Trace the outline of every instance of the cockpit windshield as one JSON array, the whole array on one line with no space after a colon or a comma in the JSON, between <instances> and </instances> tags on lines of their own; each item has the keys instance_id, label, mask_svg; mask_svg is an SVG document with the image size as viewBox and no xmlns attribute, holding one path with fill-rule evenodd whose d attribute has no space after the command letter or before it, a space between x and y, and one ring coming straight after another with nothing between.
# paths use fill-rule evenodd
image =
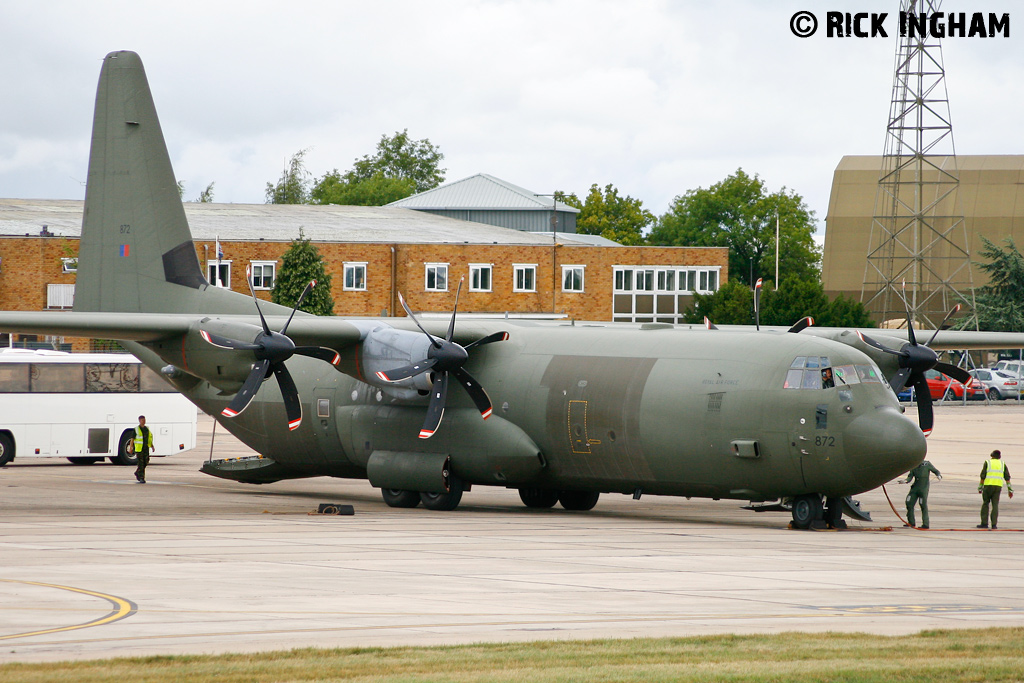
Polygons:
<instances>
[{"instance_id":1,"label":"cockpit windshield","mask_svg":"<svg viewBox=\"0 0 1024 683\"><path fill-rule=\"evenodd\" d=\"M802 356L794 359L786 376L784 389L829 389L834 387L862 383L885 383L875 365L842 365L832 366L829 357L809 356Z\"/></svg>"}]
</instances>

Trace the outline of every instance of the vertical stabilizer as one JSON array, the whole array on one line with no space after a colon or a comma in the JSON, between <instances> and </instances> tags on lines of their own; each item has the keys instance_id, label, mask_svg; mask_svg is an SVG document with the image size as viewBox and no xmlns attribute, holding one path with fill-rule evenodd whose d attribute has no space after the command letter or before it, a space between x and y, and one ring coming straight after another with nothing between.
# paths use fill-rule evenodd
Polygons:
<instances>
[{"instance_id":1,"label":"vertical stabilizer","mask_svg":"<svg viewBox=\"0 0 1024 683\"><path fill-rule=\"evenodd\" d=\"M141 59L134 52L122 51L108 54L103 63L96 100L74 307L75 311L252 313L252 304L248 297L209 287L199 263Z\"/></svg>"}]
</instances>

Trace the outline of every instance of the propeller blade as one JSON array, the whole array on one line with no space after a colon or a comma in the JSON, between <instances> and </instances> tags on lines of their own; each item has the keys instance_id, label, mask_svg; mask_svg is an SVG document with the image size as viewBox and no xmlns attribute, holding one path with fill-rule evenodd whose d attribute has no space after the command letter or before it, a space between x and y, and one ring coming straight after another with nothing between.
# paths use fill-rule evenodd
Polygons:
<instances>
[{"instance_id":1,"label":"propeller blade","mask_svg":"<svg viewBox=\"0 0 1024 683\"><path fill-rule=\"evenodd\" d=\"M704 318L704 324L707 330L716 330L720 329L716 327L710 320L706 315Z\"/></svg>"},{"instance_id":2,"label":"propeller blade","mask_svg":"<svg viewBox=\"0 0 1024 683\"><path fill-rule=\"evenodd\" d=\"M434 434L440 423L443 415L447 392L448 382L448 372L442 372L437 374L432 387L430 401L428 406L426 418L419 434L419 438L423 439L430 438Z\"/></svg>"},{"instance_id":3,"label":"propeller blade","mask_svg":"<svg viewBox=\"0 0 1024 683\"><path fill-rule=\"evenodd\" d=\"M940 362L935 364L934 368L966 385L969 383L972 378L968 372L958 367L948 363Z\"/></svg>"},{"instance_id":4,"label":"propeller blade","mask_svg":"<svg viewBox=\"0 0 1024 683\"><path fill-rule=\"evenodd\" d=\"M909 303L906 298L905 290L906 286L905 279L902 283L902 288L903 292L902 297L905 306L907 323L908 337L910 344L915 346L917 345L916 336L913 327Z\"/></svg>"},{"instance_id":5,"label":"propeller blade","mask_svg":"<svg viewBox=\"0 0 1024 683\"><path fill-rule=\"evenodd\" d=\"M302 410L296 386L291 376L284 363L274 363L272 367L273 372L277 379L284 402L288 422L289 430L295 430L300 426L302 419Z\"/></svg>"},{"instance_id":6,"label":"propeller blade","mask_svg":"<svg viewBox=\"0 0 1024 683\"><path fill-rule=\"evenodd\" d=\"M946 315L943 320L933 334L931 338L928 343L928 347L933 343L939 332L944 326L949 319L951 317L955 314L961 310L961 304L956 304Z\"/></svg>"},{"instance_id":7,"label":"propeller blade","mask_svg":"<svg viewBox=\"0 0 1024 683\"><path fill-rule=\"evenodd\" d=\"M421 331L431 340L432 345L437 348L441 348L440 342L432 335L424 329L402 296L401 292L398 292L398 297L400 302L407 314Z\"/></svg>"},{"instance_id":8,"label":"propeller blade","mask_svg":"<svg viewBox=\"0 0 1024 683\"><path fill-rule=\"evenodd\" d=\"M474 347L495 342L508 340L510 333L502 331L503 332L497 332L475 341L464 347L467 351Z\"/></svg>"},{"instance_id":9,"label":"propeller blade","mask_svg":"<svg viewBox=\"0 0 1024 683\"><path fill-rule=\"evenodd\" d=\"M454 333L458 301L464 279L464 277L461 277L459 283L456 295L451 319L446 338L446 340L450 342L452 340Z\"/></svg>"},{"instance_id":10,"label":"propeller blade","mask_svg":"<svg viewBox=\"0 0 1024 683\"><path fill-rule=\"evenodd\" d=\"M269 336L271 333L269 327L263 315L258 302L259 300L255 293L252 283L251 270L251 266L246 266L246 278L249 289L252 296L258 312L264 332Z\"/></svg>"},{"instance_id":11,"label":"propeller blade","mask_svg":"<svg viewBox=\"0 0 1024 683\"><path fill-rule=\"evenodd\" d=\"M934 418L931 395L926 378L923 374L919 374L914 377L913 384L917 398L919 422L920 427L923 433L927 436L932 432Z\"/></svg>"},{"instance_id":12,"label":"propeller blade","mask_svg":"<svg viewBox=\"0 0 1024 683\"><path fill-rule=\"evenodd\" d=\"M415 376L433 367L438 361L437 357L426 359L416 363L385 371L380 371L376 373L377 377L388 382L396 382L411 377Z\"/></svg>"},{"instance_id":13,"label":"propeller blade","mask_svg":"<svg viewBox=\"0 0 1024 683\"><path fill-rule=\"evenodd\" d=\"M340 356L335 350L324 347L304 346L302 347L296 347L293 352L296 355L301 355L322 360L336 366L340 361Z\"/></svg>"},{"instance_id":14,"label":"propeller blade","mask_svg":"<svg viewBox=\"0 0 1024 683\"><path fill-rule=\"evenodd\" d=\"M894 393L899 394L906 385L909 378L912 372L911 368L902 368L895 373L889 380L890 385Z\"/></svg>"},{"instance_id":15,"label":"propeller blade","mask_svg":"<svg viewBox=\"0 0 1024 683\"><path fill-rule=\"evenodd\" d=\"M483 387L466 371L460 367L452 369L452 372L469 395L482 415L483 419L489 418L492 413L492 402Z\"/></svg>"},{"instance_id":16,"label":"propeller blade","mask_svg":"<svg viewBox=\"0 0 1024 683\"><path fill-rule=\"evenodd\" d=\"M861 340L868 345L887 353L898 356L903 354L899 351L888 348L872 338L857 331L856 333Z\"/></svg>"},{"instance_id":17,"label":"propeller blade","mask_svg":"<svg viewBox=\"0 0 1024 683\"><path fill-rule=\"evenodd\" d=\"M298 298L287 321L281 330L280 334L284 335L286 332L296 312L304 299L307 295L316 285L316 280L311 280L305 287Z\"/></svg>"},{"instance_id":18,"label":"propeller blade","mask_svg":"<svg viewBox=\"0 0 1024 683\"><path fill-rule=\"evenodd\" d=\"M256 362L239 391L226 408L222 409L222 415L231 418L235 417L246 409L256 394L262 382L266 377L270 364L269 360L265 359Z\"/></svg>"},{"instance_id":19,"label":"propeller blade","mask_svg":"<svg viewBox=\"0 0 1024 683\"><path fill-rule=\"evenodd\" d=\"M754 308L756 329L759 331L759 304L762 285L762 278L758 278L755 285L754 292Z\"/></svg>"},{"instance_id":20,"label":"propeller blade","mask_svg":"<svg viewBox=\"0 0 1024 683\"><path fill-rule=\"evenodd\" d=\"M814 319L809 316L798 321L787 330L790 333L798 333L810 326L814 326Z\"/></svg>"},{"instance_id":21,"label":"propeller blade","mask_svg":"<svg viewBox=\"0 0 1024 683\"><path fill-rule=\"evenodd\" d=\"M206 342L212 345L223 348L237 350L251 350L260 349L259 345L248 342L237 341L201 330L200 334Z\"/></svg>"}]
</instances>

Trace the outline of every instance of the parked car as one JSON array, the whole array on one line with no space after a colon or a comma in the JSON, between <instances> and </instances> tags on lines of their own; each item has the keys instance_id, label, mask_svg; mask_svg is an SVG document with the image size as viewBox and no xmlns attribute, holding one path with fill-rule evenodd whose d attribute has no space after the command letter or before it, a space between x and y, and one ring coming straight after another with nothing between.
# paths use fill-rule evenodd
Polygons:
<instances>
[{"instance_id":1,"label":"parked car","mask_svg":"<svg viewBox=\"0 0 1024 683\"><path fill-rule=\"evenodd\" d=\"M984 390L990 400L1017 398L1020 392L1020 381L1016 376L999 370L989 369L976 369L968 372L984 386Z\"/></svg>"},{"instance_id":2,"label":"parked car","mask_svg":"<svg viewBox=\"0 0 1024 683\"><path fill-rule=\"evenodd\" d=\"M967 387L958 381L936 370L928 370L925 375L933 401L940 400L945 396L957 399L963 399L966 390L968 400L977 397L982 399L985 389L976 379L972 378Z\"/></svg>"},{"instance_id":3,"label":"parked car","mask_svg":"<svg viewBox=\"0 0 1024 683\"><path fill-rule=\"evenodd\" d=\"M1000 360L993 369L1000 371L1019 379L1021 378L1022 364L1020 360Z\"/></svg>"}]
</instances>

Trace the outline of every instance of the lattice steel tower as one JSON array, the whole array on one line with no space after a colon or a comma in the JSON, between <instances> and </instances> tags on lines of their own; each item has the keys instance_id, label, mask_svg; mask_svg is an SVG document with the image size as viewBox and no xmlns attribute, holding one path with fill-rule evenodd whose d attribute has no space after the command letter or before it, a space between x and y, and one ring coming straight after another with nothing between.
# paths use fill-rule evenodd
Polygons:
<instances>
[{"instance_id":1,"label":"lattice steel tower","mask_svg":"<svg viewBox=\"0 0 1024 683\"><path fill-rule=\"evenodd\" d=\"M958 198L959 181L940 42L923 31L908 31L900 37L896 53L894 84L861 298L876 320L905 319L904 292L916 325L934 329L956 303L969 302L969 315L974 315L974 299L968 238ZM909 14L938 13L942 0L901 0L901 11Z\"/></svg>"}]
</instances>

